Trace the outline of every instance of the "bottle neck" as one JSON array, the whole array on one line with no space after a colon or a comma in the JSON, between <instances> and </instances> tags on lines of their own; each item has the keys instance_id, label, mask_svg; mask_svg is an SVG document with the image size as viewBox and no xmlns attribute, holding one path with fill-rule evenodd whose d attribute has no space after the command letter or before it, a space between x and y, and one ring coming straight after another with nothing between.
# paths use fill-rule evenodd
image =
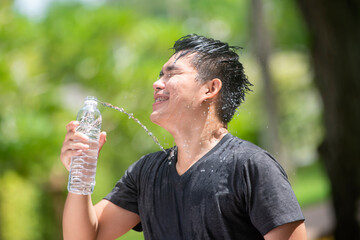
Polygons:
<instances>
[{"instance_id":1,"label":"bottle neck","mask_svg":"<svg viewBox=\"0 0 360 240\"><path fill-rule=\"evenodd\" d=\"M96 107L98 103L97 100L98 99L94 96L87 96L85 99L85 100L84 104L87 105L94 105Z\"/></svg>"},{"instance_id":2,"label":"bottle neck","mask_svg":"<svg viewBox=\"0 0 360 240\"><path fill-rule=\"evenodd\" d=\"M96 107L98 105L97 101L93 100L87 100L83 103L86 105L90 105Z\"/></svg>"}]
</instances>

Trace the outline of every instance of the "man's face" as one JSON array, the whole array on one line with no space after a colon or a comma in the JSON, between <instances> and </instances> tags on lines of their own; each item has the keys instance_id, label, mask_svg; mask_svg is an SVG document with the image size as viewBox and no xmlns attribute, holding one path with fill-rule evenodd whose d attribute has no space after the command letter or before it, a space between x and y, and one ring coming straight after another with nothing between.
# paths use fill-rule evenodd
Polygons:
<instances>
[{"instance_id":1,"label":"man's face","mask_svg":"<svg viewBox=\"0 0 360 240\"><path fill-rule=\"evenodd\" d=\"M164 65L160 73L159 79L153 84L155 101L153 105L153 111L150 117L153 122L165 128L175 126L174 124L180 124L185 122L183 121L192 121L198 112L202 102L200 91L202 84L196 81L197 71L191 64L192 55L187 55L177 59L178 54L171 57Z\"/></svg>"}]
</instances>

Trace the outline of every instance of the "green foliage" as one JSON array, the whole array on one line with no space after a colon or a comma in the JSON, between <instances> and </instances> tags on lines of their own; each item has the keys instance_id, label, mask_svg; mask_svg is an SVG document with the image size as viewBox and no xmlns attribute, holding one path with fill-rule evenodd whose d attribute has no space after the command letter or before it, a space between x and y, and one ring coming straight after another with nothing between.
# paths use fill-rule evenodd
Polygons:
<instances>
[{"instance_id":1,"label":"green foliage","mask_svg":"<svg viewBox=\"0 0 360 240\"><path fill-rule=\"evenodd\" d=\"M304 46L309 45L309 37L304 23L300 13L300 9L296 6L296 2L291 0L274 0L276 1L266 2L266 9L269 14L267 15L268 19L268 26L271 30L271 33L274 40L274 44L276 49L300 49L305 50Z\"/></svg>"},{"instance_id":2,"label":"green foliage","mask_svg":"<svg viewBox=\"0 0 360 240\"><path fill-rule=\"evenodd\" d=\"M249 33L249 1L228 0L224 1L207 0L191 1L150 1L139 0L135 1L113 1L96 7L92 7L70 1L63 3L54 2L43 20L33 21L19 14L12 8L11 1L1 1L0 6L0 178L0 238L5 240L18 239L61 239L61 215L66 193L67 173L59 161L60 149L64 138L66 124L74 119L86 95L95 95L102 101L109 102L131 112L156 135L165 148L175 145L168 132L152 124L149 119L153 98L152 84L156 79L163 64L172 53L169 49L175 40L186 34L194 32L227 41L231 44L246 47L240 55L249 78L255 85L247 101L239 110L229 127L231 133L260 145L264 122L262 114L261 82L256 64L246 43L250 42ZM124 115L111 109L101 108L103 119L103 130L107 132L107 142L100 155L93 202L97 202L107 194L129 165L145 154L159 149L139 126ZM296 141L304 121L308 121L308 133L318 126L316 109L299 121L300 111L306 111L309 104L299 110L299 100L291 96L303 96L312 91L312 84L301 85L301 77L311 78L302 71L296 82L283 80L294 77L293 73L277 77L285 104L283 125L285 139L297 148L305 143ZM290 31L280 19L295 11L293 4L277 2L275 12L269 11L270 18L275 20L269 22L276 32L276 44L292 47L307 42L302 31ZM299 20L291 15L287 26L298 26ZM307 59L294 59L285 66L303 64ZM131 232L123 239L139 239L139 234ZM315 133L316 139L322 134ZM291 42L295 35L296 41Z\"/></svg>"},{"instance_id":3,"label":"green foliage","mask_svg":"<svg viewBox=\"0 0 360 240\"><path fill-rule=\"evenodd\" d=\"M330 188L329 181L326 176L324 169L321 163L318 161L308 166L302 167L297 170L297 175L295 179L292 184L295 194L302 208L315 203L321 202L329 198L330 194Z\"/></svg>"},{"instance_id":4,"label":"green foliage","mask_svg":"<svg viewBox=\"0 0 360 240\"><path fill-rule=\"evenodd\" d=\"M40 239L41 232L41 228L39 220L39 216L36 211L40 207L38 202L34 201L28 201L28 199L37 199L39 194L34 185L28 182L15 173L13 172L7 172L2 178L1 184L2 190L0 194L2 201L0 208L0 212L2 227L5 230L2 235L3 239L12 240L24 239L22 240Z\"/></svg>"}]
</instances>

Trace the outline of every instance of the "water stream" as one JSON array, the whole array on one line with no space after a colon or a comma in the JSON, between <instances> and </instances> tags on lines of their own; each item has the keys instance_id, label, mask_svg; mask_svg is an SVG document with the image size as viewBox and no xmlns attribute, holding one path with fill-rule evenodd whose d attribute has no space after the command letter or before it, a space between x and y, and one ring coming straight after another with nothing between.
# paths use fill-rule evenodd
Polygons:
<instances>
[{"instance_id":1,"label":"water stream","mask_svg":"<svg viewBox=\"0 0 360 240\"><path fill-rule=\"evenodd\" d=\"M106 107L108 107L116 110L127 115L129 119L131 119L133 120L141 126L152 139L160 148L161 150L165 152L165 150L154 135L153 134L153 133L148 130L146 126L141 123L138 119L133 116L133 113L129 113L127 112L122 108L115 106L112 105L112 104L104 102L102 102L98 100L99 103Z\"/></svg>"}]
</instances>

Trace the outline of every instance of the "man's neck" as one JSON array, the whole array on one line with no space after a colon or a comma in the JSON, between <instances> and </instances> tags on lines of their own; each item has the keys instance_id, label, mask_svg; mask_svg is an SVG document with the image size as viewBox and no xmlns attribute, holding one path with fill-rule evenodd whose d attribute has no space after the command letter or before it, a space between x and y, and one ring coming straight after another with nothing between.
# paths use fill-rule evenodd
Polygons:
<instances>
[{"instance_id":1,"label":"man's neck","mask_svg":"<svg viewBox=\"0 0 360 240\"><path fill-rule=\"evenodd\" d=\"M177 145L178 151L177 158L178 156L176 168L180 176L186 171L196 162L214 147L228 132L226 126L219 121L214 121L212 122L207 122L202 126L200 123L199 125L189 124L188 123L189 127L181 130L178 134L173 134L176 145Z\"/></svg>"}]
</instances>

